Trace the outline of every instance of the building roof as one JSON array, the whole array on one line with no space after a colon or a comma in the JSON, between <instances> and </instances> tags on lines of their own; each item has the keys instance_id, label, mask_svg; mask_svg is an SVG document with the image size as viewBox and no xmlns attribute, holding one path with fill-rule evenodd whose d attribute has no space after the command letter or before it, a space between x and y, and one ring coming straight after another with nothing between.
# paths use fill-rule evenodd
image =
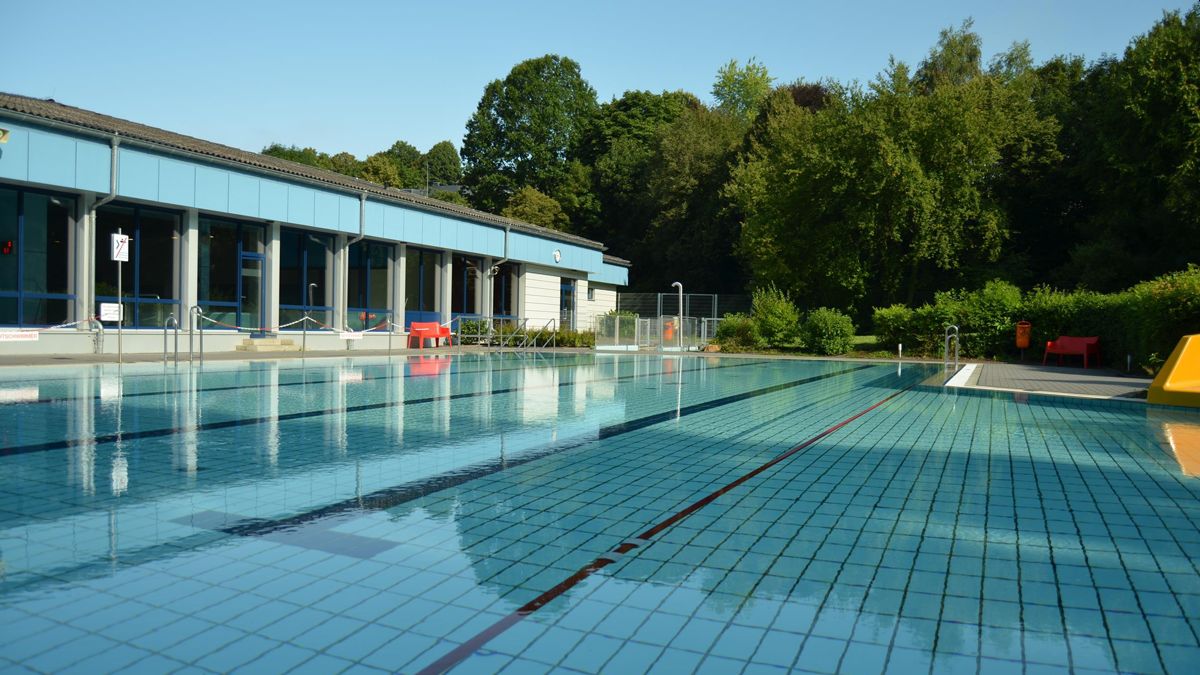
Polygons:
<instances>
[{"instance_id":1,"label":"building roof","mask_svg":"<svg viewBox=\"0 0 1200 675\"><path fill-rule=\"evenodd\" d=\"M0 92L0 112L7 111L104 134L119 134L123 141L140 142L151 147L158 146L241 165L253 169L316 182L334 189L360 194L364 192L377 198L413 208L494 226L507 227L530 234L604 251L604 244L592 240L392 188L292 161L252 152L63 104L51 99L40 99Z\"/></svg>"},{"instance_id":2,"label":"building roof","mask_svg":"<svg viewBox=\"0 0 1200 675\"><path fill-rule=\"evenodd\" d=\"M603 261L605 263L612 264L628 268L632 267L632 262L628 260L615 256L607 254L603 254Z\"/></svg>"}]
</instances>

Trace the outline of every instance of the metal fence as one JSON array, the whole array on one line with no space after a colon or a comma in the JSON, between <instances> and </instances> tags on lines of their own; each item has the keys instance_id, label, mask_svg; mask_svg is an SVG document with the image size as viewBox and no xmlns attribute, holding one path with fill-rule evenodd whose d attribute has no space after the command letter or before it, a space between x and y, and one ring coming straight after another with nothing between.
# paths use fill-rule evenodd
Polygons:
<instances>
[{"instance_id":1,"label":"metal fence","mask_svg":"<svg viewBox=\"0 0 1200 675\"><path fill-rule=\"evenodd\" d=\"M750 297L745 295L684 293L683 313L684 317L703 318L720 318L730 313L739 312L748 312L750 308ZM630 313L643 317L652 317L673 316L679 314L679 296L673 293L619 293L617 299L617 308L619 312Z\"/></svg>"}]
</instances>

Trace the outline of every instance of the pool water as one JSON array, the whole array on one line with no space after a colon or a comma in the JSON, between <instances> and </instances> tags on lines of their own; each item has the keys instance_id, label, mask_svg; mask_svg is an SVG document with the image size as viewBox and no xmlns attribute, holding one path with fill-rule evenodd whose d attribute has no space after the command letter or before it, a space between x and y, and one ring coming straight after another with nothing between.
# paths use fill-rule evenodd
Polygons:
<instances>
[{"instance_id":1,"label":"pool water","mask_svg":"<svg viewBox=\"0 0 1200 675\"><path fill-rule=\"evenodd\" d=\"M1200 413L1130 404L942 390L932 366L776 359L573 354L470 354L396 358L20 369L0 371L0 671L427 672L954 672L1200 672L1200 479L1187 474L1186 445L1200 427Z\"/></svg>"}]
</instances>

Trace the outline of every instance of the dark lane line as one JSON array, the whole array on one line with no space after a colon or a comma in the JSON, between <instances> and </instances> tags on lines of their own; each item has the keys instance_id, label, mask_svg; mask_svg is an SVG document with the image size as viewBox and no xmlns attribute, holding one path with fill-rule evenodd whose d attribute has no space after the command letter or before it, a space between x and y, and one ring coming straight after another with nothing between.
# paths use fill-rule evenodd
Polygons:
<instances>
[{"instance_id":1,"label":"dark lane line","mask_svg":"<svg viewBox=\"0 0 1200 675\"><path fill-rule=\"evenodd\" d=\"M490 460L447 474L443 474L419 481L386 488L364 495L361 499L356 497L281 519L253 519L242 521L220 530L227 533L247 536L267 534L282 529L288 529L350 511L369 510L385 510L408 501L534 461L550 455L675 419L703 412L727 405L874 367L873 365L862 365L787 382L699 403L662 413L657 413L600 428L595 437L565 439L523 452L519 458Z\"/></svg>"},{"instance_id":2,"label":"dark lane line","mask_svg":"<svg viewBox=\"0 0 1200 675\"><path fill-rule=\"evenodd\" d=\"M759 466L656 524L635 537L643 543L627 541L614 548L610 553L600 556L551 588L478 633L428 666L419 671L419 675L437 675L449 671L470 656L487 643L583 581L592 574L617 561L623 555L649 541L658 534L690 516L726 493L858 419L911 389L913 385L909 385L893 393L781 453Z\"/></svg>"},{"instance_id":3,"label":"dark lane line","mask_svg":"<svg viewBox=\"0 0 1200 675\"><path fill-rule=\"evenodd\" d=\"M119 554L120 563L125 566L141 564L223 541L227 535L251 537L286 532L319 521L363 512L384 510L497 473L533 462L554 454L582 447L595 441L634 431L677 417L673 410L665 419L658 413L601 428L595 437L566 439L525 451L517 458L489 460L422 480L381 489L359 497L351 498L279 519L237 519L227 524L213 522L212 511L200 515L198 523L187 517L175 519L178 523L190 525L204 531L167 543L161 543ZM871 368L879 364L868 364L822 374L679 408L678 417L684 417L732 403ZM34 588L49 578L71 578L78 573L104 575L111 573L111 561L89 562L17 585L21 589ZM846 393L841 392L804 404L788 413L814 406ZM771 361L753 361L763 365ZM321 526L335 526L334 521Z\"/></svg>"},{"instance_id":4,"label":"dark lane line","mask_svg":"<svg viewBox=\"0 0 1200 675\"><path fill-rule=\"evenodd\" d=\"M277 387L324 384L333 383L339 380L326 379L272 384L251 384L231 386L201 387L194 389L183 388L121 394L122 399L147 396L168 395L196 392L200 393L225 391L248 390ZM27 405L56 403L83 400L98 400L102 397L98 394L89 396L70 396L45 398L29 401L8 403L0 402L0 406L9 405ZM526 369L528 365L509 368L480 369L452 371L450 375L461 374L503 372ZM398 376L372 377L368 381L383 381L397 379L429 377L427 374L409 374ZM564 361L560 364L551 362L550 367L558 368L579 367L580 363L576 361ZM267 371L216 371L211 374L244 374ZM363 365L363 368L384 367L384 364ZM288 368L285 372L303 372L303 369ZM201 370L198 375L204 375Z\"/></svg>"},{"instance_id":5,"label":"dark lane line","mask_svg":"<svg viewBox=\"0 0 1200 675\"><path fill-rule=\"evenodd\" d=\"M204 423L189 427L176 427L109 434L88 439L68 439L4 448L0 448L0 457L4 457L71 448L83 445L98 445L116 442L171 436L187 431L206 431L256 425L274 421L280 422L317 417L332 414L351 413L450 400L455 400L510 393L549 387L512 387L507 388L397 401L389 401L338 408L296 412L267 417L243 418ZM660 372L639 374L589 380L588 382L616 382L674 373ZM768 364L772 361L752 361L744 363L710 366L706 370L743 367ZM579 383L575 379L550 386L561 388ZM677 372L681 374L701 370L698 368L680 368Z\"/></svg>"}]
</instances>

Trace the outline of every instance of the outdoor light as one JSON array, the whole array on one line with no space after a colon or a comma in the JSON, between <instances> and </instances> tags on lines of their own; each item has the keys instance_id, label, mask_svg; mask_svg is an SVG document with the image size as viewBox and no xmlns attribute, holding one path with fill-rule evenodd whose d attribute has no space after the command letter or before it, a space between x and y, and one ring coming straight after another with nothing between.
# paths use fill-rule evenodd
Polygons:
<instances>
[{"instance_id":1,"label":"outdoor light","mask_svg":"<svg viewBox=\"0 0 1200 675\"><path fill-rule=\"evenodd\" d=\"M0 128L0 144L8 142L10 136L10 132L8 129Z\"/></svg>"}]
</instances>

